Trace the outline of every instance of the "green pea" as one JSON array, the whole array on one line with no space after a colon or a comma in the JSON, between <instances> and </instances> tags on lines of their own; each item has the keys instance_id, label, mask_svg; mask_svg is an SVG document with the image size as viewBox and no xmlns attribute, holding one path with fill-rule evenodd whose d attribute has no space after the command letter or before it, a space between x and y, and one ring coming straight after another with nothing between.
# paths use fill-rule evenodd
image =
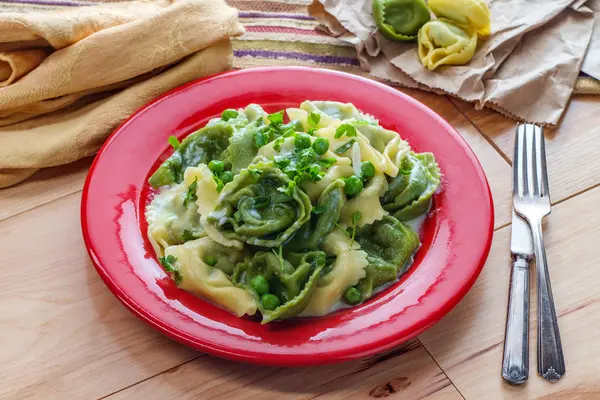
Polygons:
<instances>
[{"instance_id":1,"label":"green pea","mask_svg":"<svg viewBox=\"0 0 600 400\"><path fill-rule=\"evenodd\" d=\"M250 287L260 296L267 294L269 291L269 284L266 278L262 275L258 275L252 279L250 283Z\"/></svg>"},{"instance_id":2,"label":"green pea","mask_svg":"<svg viewBox=\"0 0 600 400\"><path fill-rule=\"evenodd\" d=\"M238 112L236 110L230 109L225 109L227 110L223 111L221 118L224 121L228 121L229 119L233 119L237 117L238 116Z\"/></svg>"},{"instance_id":3,"label":"green pea","mask_svg":"<svg viewBox=\"0 0 600 400\"><path fill-rule=\"evenodd\" d=\"M360 178L355 175L353 175L345 180L345 185L344 189L346 194L350 196L352 196L356 195L361 192L363 188L363 184Z\"/></svg>"},{"instance_id":4,"label":"green pea","mask_svg":"<svg viewBox=\"0 0 600 400\"><path fill-rule=\"evenodd\" d=\"M211 266L215 266L217 264L218 260L217 258L211 255L207 255L204 259L204 261L207 265Z\"/></svg>"},{"instance_id":5,"label":"green pea","mask_svg":"<svg viewBox=\"0 0 600 400\"><path fill-rule=\"evenodd\" d=\"M305 149L310 147L311 143L310 136L304 133L301 133L297 134L294 140L294 146L299 149Z\"/></svg>"},{"instance_id":6,"label":"green pea","mask_svg":"<svg viewBox=\"0 0 600 400\"><path fill-rule=\"evenodd\" d=\"M361 163L361 173L364 178L369 179L367 178L372 178L375 174L375 168L372 162L370 161L365 161Z\"/></svg>"},{"instance_id":7,"label":"green pea","mask_svg":"<svg viewBox=\"0 0 600 400\"><path fill-rule=\"evenodd\" d=\"M261 302L263 306L266 310L273 310L280 306L280 301L278 297L272 294L268 293L261 296Z\"/></svg>"},{"instance_id":8,"label":"green pea","mask_svg":"<svg viewBox=\"0 0 600 400\"><path fill-rule=\"evenodd\" d=\"M226 184L232 181L233 179L233 175L231 171L223 171L219 176L219 177L223 183L224 184Z\"/></svg>"},{"instance_id":9,"label":"green pea","mask_svg":"<svg viewBox=\"0 0 600 400\"><path fill-rule=\"evenodd\" d=\"M326 153L328 151L329 147L329 143L328 139L320 137L313 142L312 147L314 150L318 155L322 155Z\"/></svg>"},{"instance_id":10,"label":"green pea","mask_svg":"<svg viewBox=\"0 0 600 400\"><path fill-rule=\"evenodd\" d=\"M211 171L215 173L219 174L224 171L224 163L221 161L217 160L213 160L209 162L208 166Z\"/></svg>"},{"instance_id":11,"label":"green pea","mask_svg":"<svg viewBox=\"0 0 600 400\"><path fill-rule=\"evenodd\" d=\"M355 305L359 304L362 300L362 295L360 291L356 288L354 287L348 287L344 293L343 298L346 303L350 305Z\"/></svg>"}]
</instances>

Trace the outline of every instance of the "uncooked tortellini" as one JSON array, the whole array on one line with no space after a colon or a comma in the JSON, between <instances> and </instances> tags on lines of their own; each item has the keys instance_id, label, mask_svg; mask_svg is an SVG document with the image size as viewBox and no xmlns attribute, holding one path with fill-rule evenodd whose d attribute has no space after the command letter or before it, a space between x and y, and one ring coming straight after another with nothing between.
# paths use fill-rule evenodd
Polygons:
<instances>
[{"instance_id":1,"label":"uncooked tortellini","mask_svg":"<svg viewBox=\"0 0 600 400\"><path fill-rule=\"evenodd\" d=\"M476 30L478 35L483 38L489 36L491 23L490 20L490 12L488 7L484 0L429 0L428 4L431 10L439 18L443 18L449 20L454 24L468 31L472 29Z\"/></svg>"},{"instance_id":2,"label":"uncooked tortellini","mask_svg":"<svg viewBox=\"0 0 600 400\"><path fill-rule=\"evenodd\" d=\"M474 29L470 35L462 29L450 23L440 20L436 20L429 22L423 26L419 32L418 39L418 51L419 57L423 65L430 70L434 70L441 65L463 65L469 62L473 56L475 52L477 44L477 35Z\"/></svg>"}]
</instances>

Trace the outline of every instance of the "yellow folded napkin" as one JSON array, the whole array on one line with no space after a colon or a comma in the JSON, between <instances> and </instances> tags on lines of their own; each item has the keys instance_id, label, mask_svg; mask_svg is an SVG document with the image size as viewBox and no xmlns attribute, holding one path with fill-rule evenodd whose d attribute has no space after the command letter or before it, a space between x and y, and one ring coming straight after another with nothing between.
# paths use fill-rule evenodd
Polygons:
<instances>
[{"instance_id":1,"label":"yellow folded napkin","mask_svg":"<svg viewBox=\"0 0 600 400\"><path fill-rule=\"evenodd\" d=\"M222 0L161 0L102 4L57 11L0 13L0 187L5 187L24 180L39 169L68 163L94 154L112 131L138 108L159 95L186 82L230 68L232 53L229 38L240 35L244 31L237 18L237 12Z\"/></svg>"}]
</instances>

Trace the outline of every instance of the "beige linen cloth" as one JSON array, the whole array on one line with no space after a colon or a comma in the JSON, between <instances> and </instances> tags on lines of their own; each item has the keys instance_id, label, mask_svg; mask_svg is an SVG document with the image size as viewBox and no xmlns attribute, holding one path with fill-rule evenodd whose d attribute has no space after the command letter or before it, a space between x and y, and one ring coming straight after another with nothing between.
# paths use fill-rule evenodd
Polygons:
<instances>
[{"instance_id":1,"label":"beige linen cloth","mask_svg":"<svg viewBox=\"0 0 600 400\"><path fill-rule=\"evenodd\" d=\"M595 53L588 54L585 71L594 77L593 70L600 74L600 26L596 20L597 32L593 36L594 13L586 4L587 0L487 0L492 16L492 33L488 40L481 43L472 61L464 66L443 67L433 72L423 67L418 57L416 43L403 43L393 42L383 37L378 33L372 17L371 0L354 0L350 8L345 0L315 0L309 11L333 35L345 39L356 47L362 67L378 78L405 86L443 93L448 93L475 104L478 108L486 106L497 110L514 119L554 126L558 123L568 103L588 48L596 49ZM600 0L589 1L591 8L598 10L597 20L600 20Z\"/></svg>"},{"instance_id":2,"label":"beige linen cloth","mask_svg":"<svg viewBox=\"0 0 600 400\"><path fill-rule=\"evenodd\" d=\"M238 22L236 10L226 5L223 0L160 0L156 1L133 1L125 3L108 3L65 10L0 14L0 188L12 185L25 179L41 168L69 163L94 154L113 130L137 109L162 93L194 79L230 69L232 54L229 38L243 34L243 28Z\"/></svg>"}]
</instances>

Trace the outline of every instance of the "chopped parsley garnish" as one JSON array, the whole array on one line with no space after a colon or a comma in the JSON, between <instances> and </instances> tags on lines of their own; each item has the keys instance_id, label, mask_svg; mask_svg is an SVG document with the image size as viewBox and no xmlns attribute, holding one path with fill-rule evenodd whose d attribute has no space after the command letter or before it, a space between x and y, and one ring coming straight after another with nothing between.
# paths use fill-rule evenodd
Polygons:
<instances>
[{"instance_id":1,"label":"chopped parsley garnish","mask_svg":"<svg viewBox=\"0 0 600 400\"><path fill-rule=\"evenodd\" d=\"M339 138L345 135L348 137L356 137L356 130L354 126L349 124L341 124L336 130L335 134L335 138Z\"/></svg>"},{"instance_id":2,"label":"chopped parsley garnish","mask_svg":"<svg viewBox=\"0 0 600 400\"><path fill-rule=\"evenodd\" d=\"M268 143L270 138L269 131L265 132L261 130L255 132L254 137L255 143L257 148L260 148Z\"/></svg>"},{"instance_id":3,"label":"chopped parsley garnish","mask_svg":"<svg viewBox=\"0 0 600 400\"><path fill-rule=\"evenodd\" d=\"M334 150L334 153L340 155L345 153L353 146L356 141L355 139L352 139L340 146Z\"/></svg>"},{"instance_id":4,"label":"chopped parsley garnish","mask_svg":"<svg viewBox=\"0 0 600 400\"><path fill-rule=\"evenodd\" d=\"M290 165L291 161L288 157L280 156L275 156L274 158L275 164L277 167L283 170L286 167Z\"/></svg>"},{"instance_id":5,"label":"chopped parsley garnish","mask_svg":"<svg viewBox=\"0 0 600 400\"><path fill-rule=\"evenodd\" d=\"M290 181L287 187L281 187L277 188L277 190L287 196L292 197L297 184L295 181Z\"/></svg>"},{"instance_id":6,"label":"chopped parsley garnish","mask_svg":"<svg viewBox=\"0 0 600 400\"><path fill-rule=\"evenodd\" d=\"M224 121L228 121L228 120L237 118L238 114L238 113L236 110L232 109L225 109L227 110L223 111L221 118Z\"/></svg>"},{"instance_id":7,"label":"chopped parsley garnish","mask_svg":"<svg viewBox=\"0 0 600 400\"><path fill-rule=\"evenodd\" d=\"M352 219L352 232L351 237L352 243L354 243L357 226L358 222L361 218L362 217L362 213L358 210L353 214Z\"/></svg>"},{"instance_id":8,"label":"chopped parsley garnish","mask_svg":"<svg viewBox=\"0 0 600 400\"><path fill-rule=\"evenodd\" d=\"M249 168L248 170L254 179L257 180L260 178L261 174L261 170L254 168Z\"/></svg>"},{"instance_id":9,"label":"chopped parsley garnish","mask_svg":"<svg viewBox=\"0 0 600 400\"><path fill-rule=\"evenodd\" d=\"M323 167L327 169L328 168L332 165L336 163L338 161L334 158L326 158L318 160L318 163Z\"/></svg>"},{"instance_id":10,"label":"chopped parsley garnish","mask_svg":"<svg viewBox=\"0 0 600 400\"><path fill-rule=\"evenodd\" d=\"M321 117L321 115L313 112L311 112L308 117L308 124L310 128L317 128L315 127L319 124Z\"/></svg>"},{"instance_id":11,"label":"chopped parsley garnish","mask_svg":"<svg viewBox=\"0 0 600 400\"><path fill-rule=\"evenodd\" d=\"M193 183L189 185L187 194L185 196L183 203L184 207L187 207L189 203L195 203L198 199L196 192L197 188L197 179L196 177Z\"/></svg>"},{"instance_id":12,"label":"chopped parsley garnish","mask_svg":"<svg viewBox=\"0 0 600 400\"><path fill-rule=\"evenodd\" d=\"M362 213L358 210L353 214L352 219L351 233L347 230L341 227L337 222L335 223L336 227L346 234L347 236L351 238L351 246L354 244L357 227L358 222L362 217Z\"/></svg>"},{"instance_id":13,"label":"chopped parsley garnish","mask_svg":"<svg viewBox=\"0 0 600 400\"><path fill-rule=\"evenodd\" d=\"M159 258L159 261L163 267L164 270L171 275L176 285L180 284L182 279L181 275L178 269L173 265L177 260L176 256L170 255Z\"/></svg>"},{"instance_id":14,"label":"chopped parsley garnish","mask_svg":"<svg viewBox=\"0 0 600 400\"><path fill-rule=\"evenodd\" d=\"M180 144L180 143L177 138L178 137L172 136L171 135L168 139L168 143L173 147L173 149L177 150L179 148Z\"/></svg>"},{"instance_id":15,"label":"chopped parsley garnish","mask_svg":"<svg viewBox=\"0 0 600 400\"><path fill-rule=\"evenodd\" d=\"M276 113L270 114L267 116L267 120L269 121L271 125L281 125L283 122L283 115L284 111L283 110Z\"/></svg>"},{"instance_id":16,"label":"chopped parsley garnish","mask_svg":"<svg viewBox=\"0 0 600 400\"><path fill-rule=\"evenodd\" d=\"M404 175L409 175L411 174L411 170L410 169L404 170L406 169L401 169L399 172Z\"/></svg>"},{"instance_id":17,"label":"chopped parsley garnish","mask_svg":"<svg viewBox=\"0 0 600 400\"><path fill-rule=\"evenodd\" d=\"M280 151L281 149L281 143L282 145L285 139L284 137L280 137L276 139L275 140L273 146L273 147L276 151Z\"/></svg>"},{"instance_id":18,"label":"chopped parsley garnish","mask_svg":"<svg viewBox=\"0 0 600 400\"><path fill-rule=\"evenodd\" d=\"M213 173L213 179L217 185L216 191L220 193L224 186L224 184L222 180L218 177L218 175Z\"/></svg>"},{"instance_id":19,"label":"chopped parsley garnish","mask_svg":"<svg viewBox=\"0 0 600 400\"><path fill-rule=\"evenodd\" d=\"M193 232L191 230L185 229L182 234L182 240L185 242L196 239Z\"/></svg>"},{"instance_id":20,"label":"chopped parsley garnish","mask_svg":"<svg viewBox=\"0 0 600 400\"><path fill-rule=\"evenodd\" d=\"M351 235L347 230L342 227L341 227L336 221L335 226L339 229L345 234L349 237L351 237Z\"/></svg>"}]
</instances>

